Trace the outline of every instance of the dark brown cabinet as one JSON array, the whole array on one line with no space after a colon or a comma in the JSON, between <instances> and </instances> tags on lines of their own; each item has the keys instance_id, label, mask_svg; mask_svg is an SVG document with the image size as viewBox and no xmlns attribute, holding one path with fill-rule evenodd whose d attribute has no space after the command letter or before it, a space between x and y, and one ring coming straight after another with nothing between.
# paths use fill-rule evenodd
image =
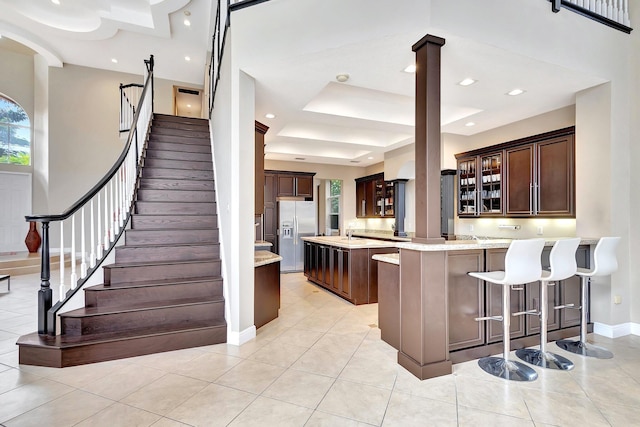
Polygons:
<instances>
[{"instance_id":1,"label":"dark brown cabinet","mask_svg":"<svg viewBox=\"0 0 640 427\"><path fill-rule=\"evenodd\" d=\"M288 173L278 173L277 177L278 187L277 197L303 197L309 200L313 200L313 178L314 174L310 174L302 173L298 174Z\"/></svg>"},{"instance_id":2,"label":"dark brown cabinet","mask_svg":"<svg viewBox=\"0 0 640 427\"><path fill-rule=\"evenodd\" d=\"M396 203L398 203L398 181L385 181L383 172L376 174L356 179L356 216L359 218L394 218L396 215ZM404 201L404 193L401 198L402 204Z\"/></svg>"},{"instance_id":3,"label":"dark brown cabinet","mask_svg":"<svg viewBox=\"0 0 640 427\"><path fill-rule=\"evenodd\" d=\"M378 286L377 263L370 258L375 254L382 253L397 253L397 248L368 248L351 249L305 241L304 252L304 275L311 281L331 291L356 305L378 302L377 290Z\"/></svg>"},{"instance_id":4,"label":"dark brown cabinet","mask_svg":"<svg viewBox=\"0 0 640 427\"><path fill-rule=\"evenodd\" d=\"M516 217L575 217L575 161L574 126L457 155L458 167L458 216L465 217L482 215Z\"/></svg>"},{"instance_id":5,"label":"dark brown cabinet","mask_svg":"<svg viewBox=\"0 0 640 427\"><path fill-rule=\"evenodd\" d=\"M277 188L277 184L276 175L269 173L264 173L264 215L263 219L264 235L264 240L272 244L271 251L279 254L277 230L277 204L276 200Z\"/></svg>"},{"instance_id":6,"label":"dark brown cabinet","mask_svg":"<svg viewBox=\"0 0 640 427\"><path fill-rule=\"evenodd\" d=\"M466 272L473 271L481 271L484 267L484 251L473 250L471 251L452 251L447 254L449 314L449 347L450 351L477 346L485 343L485 336L486 322L475 321L476 318L485 316L485 282L470 276Z\"/></svg>"},{"instance_id":7,"label":"dark brown cabinet","mask_svg":"<svg viewBox=\"0 0 640 427\"><path fill-rule=\"evenodd\" d=\"M280 305L280 262L273 263L254 268L254 322L256 329L262 326L278 317Z\"/></svg>"},{"instance_id":8,"label":"dark brown cabinet","mask_svg":"<svg viewBox=\"0 0 640 427\"><path fill-rule=\"evenodd\" d=\"M268 127L259 122L255 121L255 199L254 203L255 215L260 215L264 213L264 209L265 195L263 189L265 183L264 180L264 137L268 129Z\"/></svg>"}]
</instances>

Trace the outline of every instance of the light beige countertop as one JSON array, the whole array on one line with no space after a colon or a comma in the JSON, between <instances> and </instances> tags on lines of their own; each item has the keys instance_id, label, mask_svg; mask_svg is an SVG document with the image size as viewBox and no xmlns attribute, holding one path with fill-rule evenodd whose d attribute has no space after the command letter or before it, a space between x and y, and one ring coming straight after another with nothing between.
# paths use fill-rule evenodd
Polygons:
<instances>
[{"instance_id":1,"label":"light beige countertop","mask_svg":"<svg viewBox=\"0 0 640 427\"><path fill-rule=\"evenodd\" d=\"M317 236L313 237L302 237L301 239L305 241L349 249L358 249L396 247L397 242L378 240L356 237L349 239L345 236Z\"/></svg>"},{"instance_id":2,"label":"light beige countertop","mask_svg":"<svg viewBox=\"0 0 640 427\"><path fill-rule=\"evenodd\" d=\"M257 247L270 247L274 245L271 242L260 240L254 242L254 246Z\"/></svg>"},{"instance_id":3,"label":"light beige countertop","mask_svg":"<svg viewBox=\"0 0 640 427\"><path fill-rule=\"evenodd\" d=\"M254 268L273 263L281 261L283 259L281 256L271 252L263 250L259 250L254 252Z\"/></svg>"},{"instance_id":4,"label":"light beige countertop","mask_svg":"<svg viewBox=\"0 0 640 427\"><path fill-rule=\"evenodd\" d=\"M354 232L353 236L366 238L377 239L385 239L393 241L404 242L410 242L412 238L408 237L404 237L394 236L393 233L378 232L364 231Z\"/></svg>"},{"instance_id":5,"label":"light beige countertop","mask_svg":"<svg viewBox=\"0 0 640 427\"><path fill-rule=\"evenodd\" d=\"M407 249L419 251L440 251L463 250L485 249L508 248L512 239L482 239L478 240L455 240L447 241L443 244L431 244L409 243L397 243L396 247L403 249ZM598 238L582 238L580 245L592 245L598 242ZM555 242L562 238L545 238L545 246L552 246Z\"/></svg>"},{"instance_id":6,"label":"light beige countertop","mask_svg":"<svg viewBox=\"0 0 640 427\"><path fill-rule=\"evenodd\" d=\"M377 254L372 257L375 260L391 264L399 265L400 263L399 257L399 253L394 253L392 254Z\"/></svg>"}]
</instances>

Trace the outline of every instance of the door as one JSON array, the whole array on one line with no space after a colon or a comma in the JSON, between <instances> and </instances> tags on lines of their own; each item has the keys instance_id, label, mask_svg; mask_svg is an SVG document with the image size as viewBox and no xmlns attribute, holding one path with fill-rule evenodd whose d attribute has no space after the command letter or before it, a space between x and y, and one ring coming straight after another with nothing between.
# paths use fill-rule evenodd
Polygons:
<instances>
[{"instance_id":1,"label":"door","mask_svg":"<svg viewBox=\"0 0 640 427\"><path fill-rule=\"evenodd\" d=\"M534 157L534 146L531 144L510 149L505 151L506 161L506 216L528 216L532 215L534 211L533 200L534 193L533 188L534 182L533 165Z\"/></svg>"},{"instance_id":2,"label":"door","mask_svg":"<svg viewBox=\"0 0 640 427\"><path fill-rule=\"evenodd\" d=\"M550 216L574 216L574 162L573 158L574 150L573 136L564 136L536 144L537 176L537 215Z\"/></svg>"},{"instance_id":3,"label":"door","mask_svg":"<svg viewBox=\"0 0 640 427\"><path fill-rule=\"evenodd\" d=\"M0 253L5 252L9 252L26 251L24 240L29 229L29 225L25 220L24 216L32 214L31 179L31 174L27 173L22 173L0 172L0 219Z\"/></svg>"}]
</instances>

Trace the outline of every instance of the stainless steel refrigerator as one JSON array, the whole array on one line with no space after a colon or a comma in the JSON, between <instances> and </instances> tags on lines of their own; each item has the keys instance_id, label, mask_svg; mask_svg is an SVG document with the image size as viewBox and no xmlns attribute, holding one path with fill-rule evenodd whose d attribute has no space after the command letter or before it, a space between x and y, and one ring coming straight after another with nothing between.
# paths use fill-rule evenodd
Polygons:
<instances>
[{"instance_id":1,"label":"stainless steel refrigerator","mask_svg":"<svg viewBox=\"0 0 640 427\"><path fill-rule=\"evenodd\" d=\"M316 206L314 201L279 201L279 255L283 257L281 264L281 272L285 272L302 271L304 267L304 246L301 237L316 235Z\"/></svg>"}]
</instances>

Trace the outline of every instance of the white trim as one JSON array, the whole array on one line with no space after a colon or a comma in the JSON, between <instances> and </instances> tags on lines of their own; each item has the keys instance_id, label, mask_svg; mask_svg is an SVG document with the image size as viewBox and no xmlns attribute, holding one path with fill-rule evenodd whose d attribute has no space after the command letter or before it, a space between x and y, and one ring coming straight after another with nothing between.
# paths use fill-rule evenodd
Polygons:
<instances>
[{"instance_id":1,"label":"white trim","mask_svg":"<svg viewBox=\"0 0 640 427\"><path fill-rule=\"evenodd\" d=\"M594 322L594 333L600 335L610 338L616 338L632 334L640 336L640 324L631 322L615 325L607 325L602 323Z\"/></svg>"},{"instance_id":2,"label":"white trim","mask_svg":"<svg viewBox=\"0 0 640 427\"><path fill-rule=\"evenodd\" d=\"M229 344L239 346L247 342L256 337L256 329L254 324L252 326L240 332L228 331L227 342Z\"/></svg>"}]
</instances>

